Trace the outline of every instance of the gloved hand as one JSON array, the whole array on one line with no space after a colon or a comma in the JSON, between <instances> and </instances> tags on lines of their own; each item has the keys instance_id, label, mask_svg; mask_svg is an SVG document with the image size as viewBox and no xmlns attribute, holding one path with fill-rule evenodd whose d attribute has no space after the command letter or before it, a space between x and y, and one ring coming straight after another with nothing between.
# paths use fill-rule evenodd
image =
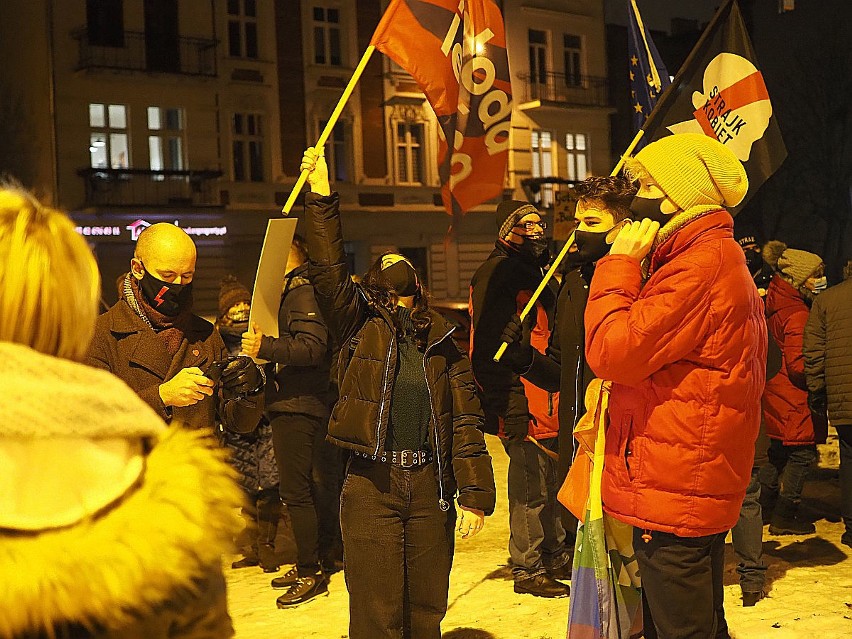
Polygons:
<instances>
[{"instance_id":1,"label":"gloved hand","mask_svg":"<svg viewBox=\"0 0 852 639\"><path fill-rule=\"evenodd\" d=\"M504 422L504 434L509 440L516 441L522 441L529 435L529 422L517 419L512 419Z\"/></svg>"},{"instance_id":2,"label":"gloved hand","mask_svg":"<svg viewBox=\"0 0 852 639\"><path fill-rule=\"evenodd\" d=\"M508 346L500 361L508 366L516 373L520 374L527 371L532 363L534 354L530 341L532 328L536 315L534 310L522 322L517 312L505 326L501 335L501 342L506 342Z\"/></svg>"},{"instance_id":3,"label":"gloved hand","mask_svg":"<svg viewBox=\"0 0 852 639\"><path fill-rule=\"evenodd\" d=\"M249 356L237 356L225 368L221 376L221 383L224 399L231 399L253 394L261 390L263 386L264 380L261 370Z\"/></svg>"},{"instance_id":4,"label":"gloved hand","mask_svg":"<svg viewBox=\"0 0 852 639\"><path fill-rule=\"evenodd\" d=\"M827 396L825 392L816 393L808 392L808 405L812 413L817 416L823 417L827 417Z\"/></svg>"}]
</instances>

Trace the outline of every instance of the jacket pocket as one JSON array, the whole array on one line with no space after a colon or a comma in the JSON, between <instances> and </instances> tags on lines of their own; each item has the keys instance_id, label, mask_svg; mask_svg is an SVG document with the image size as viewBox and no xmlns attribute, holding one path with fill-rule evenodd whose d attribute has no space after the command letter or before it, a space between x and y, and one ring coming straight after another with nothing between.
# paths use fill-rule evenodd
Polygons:
<instances>
[{"instance_id":1,"label":"jacket pocket","mask_svg":"<svg viewBox=\"0 0 852 639\"><path fill-rule=\"evenodd\" d=\"M626 472L629 480L634 481L637 469L638 470L635 458L633 446L634 446L633 435L634 419L632 413L626 413L622 419L622 431L624 434L624 438L621 450L621 459L623 460Z\"/></svg>"}]
</instances>

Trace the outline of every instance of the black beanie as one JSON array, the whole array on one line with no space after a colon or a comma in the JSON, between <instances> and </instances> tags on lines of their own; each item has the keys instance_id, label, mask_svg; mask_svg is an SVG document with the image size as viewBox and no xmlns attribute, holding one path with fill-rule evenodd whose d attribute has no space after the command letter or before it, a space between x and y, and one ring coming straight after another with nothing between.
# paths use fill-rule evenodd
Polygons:
<instances>
[{"instance_id":1,"label":"black beanie","mask_svg":"<svg viewBox=\"0 0 852 639\"><path fill-rule=\"evenodd\" d=\"M218 307L219 313L219 317L224 317L230 308L241 302L250 304L251 300L251 294L247 288L236 279L234 275L229 275L221 280Z\"/></svg>"},{"instance_id":2,"label":"black beanie","mask_svg":"<svg viewBox=\"0 0 852 639\"><path fill-rule=\"evenodd\" d=\"M498 237L503 240L511 231L521 218L527 215L535 213L541 215L537 208L528 202L512 200L504 200L498 206L496 210L496 222L498 230Z\"/></svg>"}]
</instances>

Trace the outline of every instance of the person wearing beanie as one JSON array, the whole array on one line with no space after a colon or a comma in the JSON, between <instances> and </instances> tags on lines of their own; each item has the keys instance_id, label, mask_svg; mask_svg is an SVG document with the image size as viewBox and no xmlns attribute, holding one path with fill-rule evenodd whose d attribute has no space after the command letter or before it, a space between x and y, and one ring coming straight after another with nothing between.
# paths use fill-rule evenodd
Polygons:
<instances>
[{"instance_id":1,"label":"person wearing beanie","mask_svg":"<svg viewBox=\"0 0 852 639\"><path fill-rule=\"evenodd\" d=\"M767 342L763 306L733 231L733 218L726 208L736 206L745 196L749 184L743 166L721 142L699 134L676 134L653 142L624 164L640 186L631 206L635 221L621 229L607 256L597 262L585 311L586 355L590 367L603 379L612 381L602 487L604 510L617 519L634 526L634 545L642 579L646 636L711 638L728 636L723 605L724 539L737 522L751 472L761 415L760 401L765 381Z\"/></svg>"},{"instance_id":2,"label":"person wearing beanie","mask_svg":"<svg viewBox=\"0 0 852 639\"><path fill-rule=\"evenodd\" d=\"M226 639L235 635L228 611L221 556L230 551L232 535L239 529L238 509L243 499L234 475L209 432L167 426L161 418L118 377L83 364L95 326L100 280L93 254L66 214L44 207L27 192L0 187L0 264L18 266L0 270L0 383L2 387L0 434L0 586L2 593L0 639L43 637L117 639Z\"/></svg>"},{"instance_id":3,"label":"person wearing beanie","mask_svg":"<svg viewBox=\"0 0 852 639\"><path fill-rule=\"evenodd\" d=\"M240 473L240 484L246 494L247 502L241 512L246 525L237 540L244 557L231 563L233 569L258 566L266 573L278 572L280 566L275 551L275 541L281 512L278 471L272 444L272 431L268 419L262 416L256 429L248 433L234 432L219 424L217 430L218 440L230 451L229 462ZM240 354L242 334L248 330L251 295L250 291L232 275L228 275L220 282L219 313L215 325L231 356Z\"/></svg>"},{"instance_id":4,"label":"person wearing beanie","mask_svg":"<svg viewBox=\"0 0 852 639\"><path fill-rule=\"evenodd\" d=\"M763 258L775 271L766 296L766 317L772 337L781 349L783 364L779 372L767 383L763 398L763 403L767 432L770 439L769 460L760 469L761 495L764 518L770 521L769 533L777 535L804 535L816 532L813 523L800 519L798 511L802 492L809 468L817 458L816 444L824 442L827 432L827 424L824 419L813 417L808 405L808 392L803 351L803 337L812 301L824 286L824 263L818 255L803 250L793 249L778 241L771 241L763 247Z\"/></svg>"},{"instance_id":5,"label":"person wearing beanie","mask_svg":"<svg viewBox=\"0 0 852 639\"><path fill-rule=\"evenodd\" d=\"M272 580L272 588L286 590L276 601L280 608L294 607L327 593L330 574L337 571L340 536L336 505L339 501L339 469L327 463L334 457L322 453L329 444L325 440L328 430L331 349L327 325L319 308L314 287L307 278L308 256L304 239L296 233L289 251L278 315L278 337L263 335L255 324L242 334L241 347L244 353L270 362L275 368L268 391L266 416L271 423L273 447L278 467L280 500L288 508L297 552L297 563L289 572Z\"/></svg>"},{"instance_id":6,"label":"person wearing beanie","mask_svg":"<svg viewBox=\"0 0 852 639\"><path fill-rule=\"evenodd\" d=\"M473 372L482 395L486 431L501 438L509 458L508 483L510 537L509 544L515 592L544 597L565 597L570 589L558 579L569 579L571 572L571 551L559 512L556 456L558 449L559 393L542 389L522 378L519 372L530 364L512 348L498 363L492 360L502 342L501 335L506 324L521 311L542 280L544 266L549 260L544 232L546 225L539 211L529 202L506 200L499 204L496 211L497 237L494 251L477 269L471 281L469 306L472 319L470 339ZM531 347L544 354L553 327L557 286L551 279L531 314Z\"/></svg>"},{"instance_id":7,"label":"person wearing beanie","mask_svg":"<svg viewBox=\"0 0 852 639\"><path fill-rule=\"evenodd\" d=\"M765 297L769 283L774 273L773 269L763 260L761 249L762 244L757 240L756 236L751 234L739 237L737 241L742 248L746 258L746 263L761 297Z\"/></svg>"},{"instance_id":8,"label":"person wearing beanie","mask_svg":"<svg viewBox=\"0 0 852 639\"><path fill-rule=\"evenodd\" d=\"M840 463L840 510L845 529L839 541L852 549L852 259L846 263L846 279L817 296L813 304L804 330L803 345L804 366L809 395L809 403L815 419L829 419L838 434Z\"/></svg>"}]
</instances>

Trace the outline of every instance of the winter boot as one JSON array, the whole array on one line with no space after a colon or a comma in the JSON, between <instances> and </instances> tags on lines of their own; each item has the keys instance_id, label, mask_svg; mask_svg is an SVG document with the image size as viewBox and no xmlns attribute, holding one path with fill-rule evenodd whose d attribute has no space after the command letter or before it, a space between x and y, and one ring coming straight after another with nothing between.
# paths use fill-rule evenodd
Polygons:
<instances>
[{"instance_id":1,"label":"winter boot","mask_svg":"<svg viewBox=\"0 0 852 639\"><path fill-rule=\"evenodd\" d=\"M570 590L569 586L560 582L555 580L546 574L541 574L534 577L518 580L514 584L514 592L518 594L530 594L534 596L546 598L555 598L568 597Z\"/></svg>"},{"instance_id":2,"label":"winter boot","mask_svg":"<svg viewBox=\"0 0 852 639\"><path fill-rule=\"evenodd\" d=\"M798 504L787 498L780 497L774 511L769 528L769 533L773 535L807 535L815 533L815 527L812 523L804 521L798 517Z\"/></svg>"},{"instance_id":3,"label":"winter boot","mask_svg":"<svg viewBox=\"0 0 852 639\"><path fill-rule=\"evenodd\" d=\"M271 573L276 572L281 568L276 554L275 543L281 511L280 501L276 491L272 498L261 492L261 497L258 501L257 518L257 534L258 556L259 563L264 573Z\"/></svg>"}]
</instances>

